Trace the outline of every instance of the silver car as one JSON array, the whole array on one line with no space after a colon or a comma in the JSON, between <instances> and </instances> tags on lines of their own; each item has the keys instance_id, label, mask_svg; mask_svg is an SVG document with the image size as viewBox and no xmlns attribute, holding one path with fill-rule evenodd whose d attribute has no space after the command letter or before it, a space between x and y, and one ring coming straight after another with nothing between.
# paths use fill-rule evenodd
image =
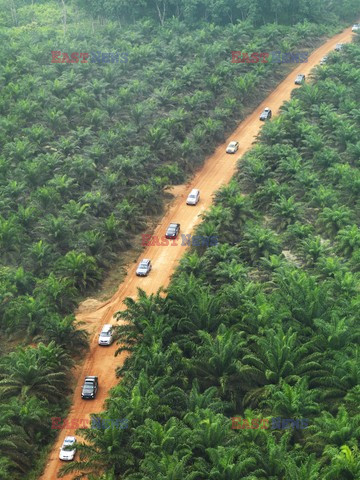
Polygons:
<instances>
[{"instance_id":1,"label":"silver car","mask_svg":"<svg viewBox=\"0 0 360 480\"><path fill-rule=\"evenodd\" d=\"M263 111L260 116L260 120L263 121L269 120L271 118L272 114L272 112L270 108L268 107L266 107Z\"/></svg>"},{"instance_id":2,"label":"silver car","mask_svg":"<svg viewBox=\"0 0 360 480\"><path fill-rule=\"evenodd\" d=\"M59 459L62 460L66 461L70 461L74 459L76 452L76 438L73 436L66 436L63 443L62 447L60 449Z\"/></svg>"},{"instance_id":3,"label":"silver car","mask_svg":"<svg viewBox=\"0 0 360 480\"><path fill-rule=\"evenodd\" d=\"M325 56L321 59L320 64L321 65L327 64L326 63L328 59L328 56Z\"/></svg>"},{"instance_id":4,"label":"silver car","mask_svg":"<svg viewBox=\"0 0 360 480\"><path fill-rule=\"evenodd\" d=\"M113 341L113 326L110 324L105 324L102 328L101 332L99 335L98 344L101 345L111 345Z\"/></svg>"},{"instance_id":5,"label":"silver car","mask_svg":"<svg viewBox=\"0 0 360 480\"><path fill-rule=\"evenodd\" d=\"M336 44L335 49L335 51L340 52L343 48L344 44L338 43L340 44Z\"/></svg>"},{"instance_id":6,"label":"silver car","mask_svg":"<svg viewBox=\"0 0 360 480\"><path fill-rule=\"evenodd\" d=\"M354 24L352 28L352 32L356 32L360 30L360 24Z\"/></svg>"},{"instance_id":7,"label":"silver car","mask_svg":"<svg viewBox=\"0 0 360 480\"><path fill-rule=\"evenodd\" d=\"M239 142L235 141L231 141L233 142L230 142L226 149L226 153L228 153L232 154L236 152L238 150L239 146Z\"/></svg>"},{"instance_id":8,"label":"silver car","mask_svg":"<svg viewBox=\"0 0 360 480\"><path fill-rule=\"evenodd\" d=\"M298 85L300 85L304 83L305 81L305 75L303 74L298 74L295 80L295 84Z\"/></svg>"},{"instance_id":9,"label":"silver car","mask_svg":"<svg viewBox=\"0 0 360 480\"><path fill-rule=\"evenodd\" d=\"M140 263L136 271L136 275L139 276L147 276L150 271L152 267L151 262L149 259L143 259Z\"/></svg>"}]
</instances>

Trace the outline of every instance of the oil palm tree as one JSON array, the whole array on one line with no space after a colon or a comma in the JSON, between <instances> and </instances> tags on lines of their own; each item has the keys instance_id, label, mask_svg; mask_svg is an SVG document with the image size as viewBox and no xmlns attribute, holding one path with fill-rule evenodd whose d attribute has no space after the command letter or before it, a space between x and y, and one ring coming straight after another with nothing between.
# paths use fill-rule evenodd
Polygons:
<instances>
[{"instance_id":1,"label":"oil palm tree","mask_svg":"<svg viewBox=\"0 0 360 480\"><path fill-rule=\"evenodd\" d=\"M337 247L338 252L342 253L350 257L354 252L356 250L360 249L360 231L357 225L349 225L343 229L339 230L339 231L336 237L336 240L338 244L338 249Z\"/></svg>"},{"instance_id":2,"label":"oil palm tree","mask_svg":"<svg viewBox=\"0 0 360 480\"><path fill-rule=\"evenodd\" d=\"M52 315L45 323L42 333L35 338L36 341L49 342L53 341L58 345L70 352L75 352L78 354L83 350L89 347L88 338L88 333L86 330L79 328L86 322L76 322L75 317L71 315L61 318L56 315Z\"/></svg>"},{"instance_id":3,"label":"oil palm tree","mask_svg":"<svg viewBox=\"0 0 360 480\"><path fill-rule=\"evenodd\" d=\"M333 206L332 208L326 207L323 209L319 216L319 223L323 229L330 237L334 237L338 234L340 230L344 228L351 223L352 212L348 207L344 206Z\"/></svg>"},{"instance_id":4,"label":"oil palm tree","mask_svg":"<svg viewBox=\"0 0 360 480\"><path fill-rule=\"evenodd\" d=\"M311 377L318 375L323 370L320 362L321 354L317 353L309 353L312 346L310 342L300 344L297 339L298 335L290 329L286 334L279 325L276 330L273 329L267 330L263 336L254 338L254 342L250 347L251 352L243 356L241 365L238 369L242 379L242 388L246 393L244 400L244 404L256 405L261 398L268 395L271 389L265 387L268 385L278 386L283 380L293 385L302 376L307 375Z\"/></svg>"},{"instance_id":5,"label":"oil palm tree","mask_svg":"<svg viewBox=\"0 0 360 480\"><path fill-rule=\"evenodd\" d=\"M326 285L318 282L316 278L296 269L290 269L274 275L274 280L277 287L276 292L279 299L279 306L286 307L293 319L303 326L312 326L314 319L321 319L326 317L333 304L333 300Z\"/></svg>"},{"instance_id":6,"label":"oil palm tree","mask_svg":"<svg viewBox=\"0 0 360 480\"><path fill-rule=\"evenodd\" d=\"M301 204L295 201L295 196L291 196L287 198L283 196L280 196L279 200L273 203L272 205L275 218L275 222L279 230L285 229L288 225L300 219L301 213Z\"/></svg>"},{"instance_id":7,"label":"oil palm tree","mask_svg":"<svg viewBox=\"0 0 360 480\"><path fill-rule=\"evenodd\" d=\"M322 412L320 417L316 417L307 429L307 434L305 444L305 449L320 454L324 453L325 457L329 458L325 452L328 447L339 448L345 443L350 446L354 446L357 445L357 437L360 426L360 418L358 414L353 417L347 411L344 406L340 406L336 415L332 415L330 412L324 411Z\"/></svg>"},{"instance_id":8,"label":"oil palm tree","mask_svg":"<svg viewBox=\"0 0 360 480\"><path fill-rule=\"evenodd\" d=\"M285 467L287 477L296 480L317 480L320 475L320 466L319 462L317 462L314 453L305 459L294 459L290 456L287 460Z\"/></svg>"},{"instance_id":9,"label":"oil palm tree","mask_svg":"<svg viewBox=\"0 0 360 480\"><path fill-rule=\"evenodd\" d=\"M305 261L307 266L313 266L319 261L321 257L325 257L329 251L329 247L327 243L319 236L313 236L302 241L301 247Z\"/></svg>"},{"instance_id":10,"label":"oil palm tree","mask_svg":"<svg viewBox=\"0 0 360 480\"><path fill-rule=\"evenodd\" d=\"M57 272L74 281L74 285L81 290L85 290L87 287L95 285L100 278L101 270L97 267L95 258L87 255L83 252L78 252L74 250L68 252L65 256L59 259L57 263Z\"/></svg>"},{"instance_id":11,"label":"oil palm tree","mask_svg":"<svg viewBox=\"0 0 360 480\"><path fill-rule=\"evenodd\" d=\"M356 480L360 475L360 455L357 445L350 449L348 445L343 445L340 447L340 451L334 448L330 447L324 450L331 460L331 465L324 469L324 480L335 480L339 478L345 478L351 480Z\"/></svg>"},{"instance_id":12,"label":"oil palm tree","mask_svg":"<svg viewBox=\"0 0 360 480\"><path fill-rule=\"evenodd\" d=\"M250 225L244 235L244 240L240 244L244 256L252 262L256 262L262 257L269 258L270 255L275 254L279 254L281 251L280 241L276 234L272 230L255 225Z\"/></svg>"},{"instance_id":13,"label":"oil palm tree","mask_svg":"<svg viewBox=\"0 0 360 480\"><path fill-rule=\"evenodd\" d=\"M68 389L66 370L66 364L62 365L59 362L59 353L63 359L60 347L56 347L54 343L50 343L47 347L40 349L41 345L40 343L38 350L31 347L24 349L19 349L3 359L0 368L0 398L5 399L17 395L21 401L31 396L34 396L40 399L45 399L51 402L55 401L65 396Z\"/></svg>"},{"instance_id":14,"label":"oil palm tree","mask_svg":"<svg viewBox=\"0 0 360 480\"><path fill-rule=\"evenodd\" d=\"M199 330L198 334L202 342L197 349L197 356L192 361L195 377L198 378L204 388L208 388L211 386L217 386L222 395L229 399L228 395L236 390L236 386L240 380L237 366L244 353L247 343L244 338L244 332L234 332L226 328L224 324L220 324L214 337L207 332Z\"/></svg>"},{"instance_id":15,"label":"oil palm tree","mask_svg":"<svg viewBox=\"0 0 360 480\"><path fill-rule=\"evenodd\" d=\"M11 472L11 476L3 477L9 479L14 477L14 471L19 475L24 475L28 472L32 465L31 456L33 449L28 436L23 428L12 424L6 424L4 425L0 424L0 459L1 457L0 469L1 473L1 467L6 471ZM19 455L20 450L23 454Z\"/></svg>"},{"instance_id":16,"label":"oil palm tree","mask_svg":"<svg viewBox=\"0 0 360 480\"><path fill-rule=\"evenodd\" d=\"M285 418L298 419L319 413L320 407L318 400L319 400L320 392L315 389L309 389L307 379L304 377L297 381L295 385L291 386L284 381L281 381L279 386L276 386L273 392L271 392L270 397L260 404L261 406L268 409L269 414L278 415Z\"/></svg>"}]
</instances>

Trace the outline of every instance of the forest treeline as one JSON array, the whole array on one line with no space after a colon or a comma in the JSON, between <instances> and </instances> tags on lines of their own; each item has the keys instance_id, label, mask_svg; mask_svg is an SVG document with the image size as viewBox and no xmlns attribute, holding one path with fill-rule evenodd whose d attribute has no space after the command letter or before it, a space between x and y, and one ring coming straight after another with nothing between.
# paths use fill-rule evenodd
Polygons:
<instances>
[{"instance_id":1,"label":"forest treeline","mask_svg":"<svg viewBox=\"0 0 360 480\"><path fill-rule=\"evenodd\" d=\"M294 90L291 100L282 105L281 114L262 128L257 145L243 157L234 180L217 192L215 203L198 229L198 233L219 236L220 244L209 248L196 247L183 258L166 295L148 295L140 289L138 302L127 298L127 311L117 315L128 323L118 327L120 350L132 352L118 372L122 379L107 401L106 418L128 418L129 429L86 430L78 431L88 442L80 447L80 461L65 467L64 471L88 472L91 478L141 480L179 479L184 480L358 480L360 476L360 417L359 413L360 389L359 309L360 299L360 141L360 43L347 45L343 52L331 54L325 66L316 68L313 84ZM303 429L255 429L233 430L231 419L234 415L248 419L277 417L309 420L309 426Z\"/></svg>"},{"instance_id":2,"label":"forest treeline","mask_svg":"<svg viewBox=\"0 0 360 480\"><path fill-rule=\"evenodd\" d=\"M124 0L120 2L116 0L75 0L78 4L93 16L105 16L127 22L133 22L141 18L150 18L163 25L167 19L176 18L182 20L188 25L196 25L202 22L209 22L219 25L225 25L229 23L236 23L238 19L251 21L255 25L261 25L274 22L290 25L306 20L315 23L322 24L326 18L329 23L341 19L350 21L354 18L354 14L359 8L359 0L343 0L339 3L328 0L209 0Z\"/></svg>"},{"instance_id":3,"label":"forest treeline","mask_svg":"<svg viewBox=\"0 0 360 480\"><path fill-rule=\"evenodd\" d=\"M121 22L89 19L93 14L75 3L66 2L12 0L0 2L0 330L0 478L24 478L55 434L51 429L51 416L62 416L68 402L72 357L87 348L87 335L75 321L73 312L79 300L98 285L115 258L131 247L136 235L145 229L149 216L162 212L164 187L184 181L245 114L247 108L256 105L284 74L280 64L231 64L231 51L240 47L252 51L312 49L326 32L333 31L340 17L325 18L323 24L301 23L292 26L277 24L256 25L250 17L243 21L241 14L224 26L210 23L194 28L180 17L166 20L163 27L151 15L127 27ZM51 64L51 53L54 49L69 52L83 51L128 52L128 64Z\"/></svg>"}]
</instances>

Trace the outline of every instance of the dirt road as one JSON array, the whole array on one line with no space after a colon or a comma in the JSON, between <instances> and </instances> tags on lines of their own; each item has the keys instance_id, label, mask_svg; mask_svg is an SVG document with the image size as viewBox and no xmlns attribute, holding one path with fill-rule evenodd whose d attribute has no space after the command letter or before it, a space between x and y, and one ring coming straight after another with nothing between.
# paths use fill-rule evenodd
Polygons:
<instances>
[{"instance_id":1,"label":"dirt road","mask_svg":"<svg viewBox=\"0 0 360 480\"><path fill-rule=\"evenodd\" d=\"M115 368L124 362L125 355L113 357L117 346L101 347L97 346L97 338L102 325L106 323L114 323L112 317L115 312L124 309L122 302L127 297L136 297L138 286L148 293L154 293L162 286L167 286L179 260L187 248L179 241L177 246L154 246L146 248L139 258L151 258L153 265L153 269L148 277L136 277L135 273L137 262L128 268L127 277L113 297L93 311L77 315L78 320L85 321L92 336L90 351L82 368L77 368L78 379L68 420L89 418L89 414L101 412L109 389L118 383L115 374ZM295 88L294 79L299 72L308 75L313 67L318 64L323 56L333 50L336 44L350 42L352 37L351 27L324 43L310 56L308 63L299 64L279 85L252 114L247 117L229 137L206 161L204 165L189 184L177 187L174 201L153 234L163 236L169 223L176 222L181 223L181 232L189 234L200 221L199 215L209 208L212 202L212 195L223 185L228 183L235 172L237 159L250 148L262 125L258 117L265 106L269 106L275 115L283 102L290 99L291 91ZM59 450L65 436L75 434L74 430L61 430L49 457L42 480L55 480L62 463L58 458ZM97 375L99 379L99 392L95 400L89 401L81 400L81 386L86 375ZM192 188L200 188L201 198L197 206L186 206L186 197ZM225 154L226 143L235 139L240 142L240 147L236 155ZM72 479L72 474L63 478Z\"/></svg>"}]
</instances>

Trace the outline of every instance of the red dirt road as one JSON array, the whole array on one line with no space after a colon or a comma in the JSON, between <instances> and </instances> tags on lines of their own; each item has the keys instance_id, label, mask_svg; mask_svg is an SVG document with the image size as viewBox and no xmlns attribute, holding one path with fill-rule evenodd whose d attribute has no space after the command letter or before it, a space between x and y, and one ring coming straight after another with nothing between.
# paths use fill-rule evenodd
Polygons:
<instances>
[{"instance_id":1,"label":"red dirt road","mask_svg":"<svg viewBox=\"0 0 360 480\"><path fill-rule=\"evenodd\" d=\"M85 321L92 336L90 350L83 366L76 371L77 383L68 420L89 418L89 414L101 412L110 388L114 387L119 381L115 376L115 368L123 363L126 353L114 358L117 346L101 347L97 345L98 334L104 323L115 323L112 319L113 313L124 309L123 300L127 297L136 298L138 286L144 289L148 294L156 292L161 286L167 287L171 277L180 259L187 249L179 240L178 246L155 246L147 247L139 258L150 258L154 266L148 277L138 277L134 274L138 263L129 266L126 278L112 298L93 311L77 314L78 320ZM190 183L176 188L176 195L170 207L153 234L163 237L169 223L176 222L181 223L181 233L189 234L200 221L199 215L209 209L212 203L212 196L222 185L227 184L235 173L237 160L240 156L250 149L262 125L258 117L265 106L269 106L276 115L283 102L290 99L291 91L295 88L294 79L298 73L309 74L312 68L318 64L323 56L332 51L337 43L349 43L352 38L351 27L327 41L309 57L308 63L299 64L258 107L252 114L247 117L229 137L208 159ZM62 463L59 459L59 450L65 436L75 434L74 430L61 430L50 454L41 480L55 480ZM96 400L81 400L81 386L86 375L97 375L99 379L99 390ZM199 188L201 197L197 206L186 206L186 197L192 188ZM230 140L237 140L241 143L237 154L231 155L225 153L226 146ZM68 475L63 477L70 480L74 475Z\"/></svg>"}]
</instances>

